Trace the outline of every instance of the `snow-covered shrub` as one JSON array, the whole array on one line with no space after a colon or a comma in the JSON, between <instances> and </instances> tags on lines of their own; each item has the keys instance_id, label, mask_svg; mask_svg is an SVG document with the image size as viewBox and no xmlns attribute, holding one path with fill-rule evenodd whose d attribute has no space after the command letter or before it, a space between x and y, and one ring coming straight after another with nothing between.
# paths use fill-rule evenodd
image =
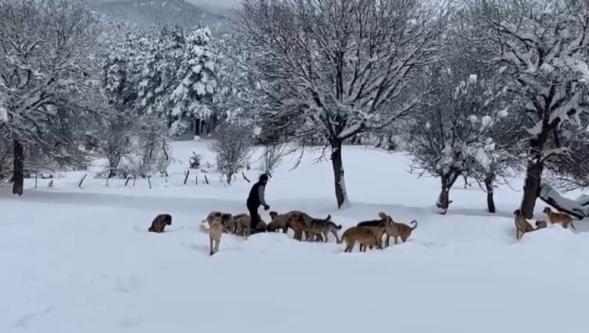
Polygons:
<instances>
[{"instance_id":1,"label":"snow-covered shrub","mask_svg":"<svg viewBox=\"0 0 589 333\"><path fill-rule=\"evenodd\" d=\"M237 124L226 123L219 126L216 132L211 149L217 154L216 157L217 170L226 177L226 182L230 185L233 176L246 167L252 148L252 133L250 128Z\"/></svg>"}]
</instances>

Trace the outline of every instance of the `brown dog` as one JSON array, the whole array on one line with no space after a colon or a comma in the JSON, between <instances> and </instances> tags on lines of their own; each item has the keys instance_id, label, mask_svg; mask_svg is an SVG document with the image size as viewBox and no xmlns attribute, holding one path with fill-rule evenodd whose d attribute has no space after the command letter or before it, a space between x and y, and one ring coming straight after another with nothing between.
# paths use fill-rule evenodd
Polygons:
<instances>
[{"instance_id":1,"label":"brown dog","mask_svg":"<svg viewBox=\"0 0 589 333\"><path fill-rule=\"evenodd\" d=\"M166 225L171 225L172 223L172 219L171 215L167 214L160 214L153 220L151 225L149 229L147 230L150 232L160 233L164 232L164 229Z\"/></svg>"},{"instance_id":2,"label":"brown dog","mask_svg":"<svg viewBox=\"0 0 589 333\"><path fill-rule=\"evenodd\" d=\"M308 226L306 222L303 214L298 212L292 212L294 213L290 213L287 222L288 227L294 230L294 239L297 240L302 241L303 237L303 233L307 232L308 228Z\"/></svg>"},{"instance_id":3,"label":"brown dog","mask_svg":"<svg viewBox=\"0 0 589 333\"><path fill-rule=\"evenodd\" d=\"M269 214L272 220L271 221L267 226L267 231L270 232L276 232L274 231L282 230L283 233L287 233L288 227L288 216L287 214L283 214L279 215L276 211L271 211Z\"/></svg>"},{"instance_id":4,"label":"brown dog","mask_svg":"<svg viewBox=\"0 0 589 333\"><path fill-rule=\"evenodd\" d=\"M251 220L249 215L245 214L239 214L234 216L234 228L235 226L234 232L235 234L247 237L251 234Z\"/></svg>"},{"instance_id":5,"label":"brown dog","mask_svg":"<svg viewBox=\"0 0 589 333\"><path fill-rule=\"evenodd\" d=\"M538 230L533 227L522 214L520 209L518 209L513 212L514 216L514 221L516 232L516 239L518 240L522 238L524 234Z\"/></svg>"},{"instance_id":6,"label":"brown dog","mask_svg":"<svg viewBox=\"0 0 589 333\"><path fill-rule=\"evenodd\" d=\"M356 242L360 242L360 251L366 252L367 247L375 247L381 249L380 243L377 238L377 235L368 227L351 227L344 232L342 236L342 241L346 242L346 247L344 252L352 252Z\"/></svg>"},{"instance_id":7,"label":"brown dog","mask_svg":"<svg viewBox=\"0 0 589 333\"><path fill-rule=\"evenodd\" d=\"M233 232L234 228L234 220L232 214L228 213L224 213L221 215L221 219L223 226L223 232L228 233Z\"/></svg>"},{"instance_id":8,"label":"brown dog","mask_svg":"<svg viewBox=\"0 0 589 333\"><path fill-rule=\"evenodd\" d=\"M393 237L394 239L394 244L398 244L398 238L400 238L403 243L406 242L411 235L412 231L416 229L419 223L415 220L411 221L412 226L402 223L396 222L389 216L383 213L386 218L385 226L386 240L386 247L390 246L390 238Z\"/></svg>"},{"instance_id":9,"label":"brown dog","mask_svg":"<svg viewBox=\"0 0 589 333\"><path fill-rule=\"evenodd\" d=\"M209 230L210 250L210 254L211 256L218 252L221 239L224 229L223 221L221 216L218 215L213 218L213 220L210 224Z\"/></svg>"},{"instance_id":10,"label":"brown dog","mask_svg":"<svg viewBox=\"0 0 589 333\"><path fill-rule=\"evenodd\" d=\"M563 228L567 229L569 225L574 229L576 229L573 223L572 217L567 214L552 211L550 207L546 207L543 211L548 217L549 222L552 224L560 224Z\"/></svg>"},{"instance_id":11,"label":"brown dog","mask_svg":"<svg viewBox=\"0 0 589 333\"><path fill-rule=\"evenodd\" d=\"M378 239L381 246L382 248L382 237L385 233L385 230L387 221L389 221L390 217L383 212L378 212L379 219L360 222L357 225L357 227L365 227L369 228L376 234Z\"/></svg>"}]
</instances>

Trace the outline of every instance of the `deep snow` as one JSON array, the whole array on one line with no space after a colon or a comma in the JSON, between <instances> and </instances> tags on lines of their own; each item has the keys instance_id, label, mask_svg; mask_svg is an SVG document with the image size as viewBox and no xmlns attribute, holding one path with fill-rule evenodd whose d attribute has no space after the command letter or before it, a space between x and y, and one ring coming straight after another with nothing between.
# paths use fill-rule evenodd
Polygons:
<instances>
[{"instance_id":1,"label":"deep snow","mask_svg":"<svg viewBox=\"0 0 589 333\"><path fill-rule=\"evenodd\" d=\"M498 215L485 213L485 194L475 186L465 190L460 181L451 194L453 202L447 216L438 215L433 207L439 187L438 180L410 175L408 157L360 147L344 147L344 166L352 207L342 211L336 211L330 161L314 163L320 152L307 152L300 167L290 172L295 156L283 164L271 180L265 195L274 210L302 209L318 217L331 213L335 222L348 226L373 217L382 210L401 220L417 219L420 225L407 243L381 251L346 254L340 244L299 243L282 234L255 234L247 240L224 235L218 255L208 257L208 238L197 226L211 209L245 213L245 198L250 185L240 177L232 187L219 184L219 177L209 172L210 185L195 185L192 174L188 185L181 185L192 150L215 162L205 143L179 142L174 144L176 161L171 167L168 182L156 176L151 191L144 180L137 180L135 187L124 187L121 180L111 181L108 188L102 179L88 178L82 190L76 186L83 173L66 173L48 189L48 180L40 180L36 191L31 180L23 198L12 198L7 187L0 189L0 332L97 332L296 332L300 331L497 333L502 332L587 332L586 305L589 298L589 238L587 222L576 222L578 233L556 227L525 235L522 241L516 243L511 214L521 198L519 181L496 189ZM165 211L172 214L174 221L168 232L158 235L145 232L154 216ZM256 178L255 162L247 177ZM537 212L545 205L538 203Z\"/></svg>"}]
</instances>

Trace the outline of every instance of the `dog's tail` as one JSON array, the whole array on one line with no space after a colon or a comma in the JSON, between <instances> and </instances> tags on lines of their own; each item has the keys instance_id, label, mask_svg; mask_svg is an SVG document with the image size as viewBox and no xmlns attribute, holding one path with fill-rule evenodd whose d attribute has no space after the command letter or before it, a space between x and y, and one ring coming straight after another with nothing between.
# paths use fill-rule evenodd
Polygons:
<instances>
[{"instance_id":1,"label":"dog's tail","mask_svg":"<svg viewBox=\"0 0 589 333\"><path fill-rule=\"evenodd\" d=\"M342 229L342 225L339 225L335 224L335 228L338 230L341 230Z\"/></svg>"},{"instance_id":2,"label":"dog's tail","mask_svg":"<svg viewBox=\"0 0 589 333\"><path fill-rule=\"evenodd\" d=\"M331 219L331 215L330 214L323 220L326 221L330 221Z\"/></svg>"},{"instance_id":3,"label":"dog's tail","mask_svg":"<svg viewBox=\"0 0 589 333\"><path fill-rule=\"evenodd\" d=\"M411 224L415 226L411 227L411 230L413 230L417 228L418 224L417 220L413 220L412 222L411 220Z\"/></svg>"}]
</instances>

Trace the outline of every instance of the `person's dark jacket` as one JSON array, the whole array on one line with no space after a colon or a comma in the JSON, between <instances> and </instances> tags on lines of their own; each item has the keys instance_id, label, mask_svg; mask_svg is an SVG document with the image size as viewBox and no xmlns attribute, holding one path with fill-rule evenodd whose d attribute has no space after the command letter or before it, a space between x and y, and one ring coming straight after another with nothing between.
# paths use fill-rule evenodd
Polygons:
<instances>
[{"instance_id":1,"label":"person's dark jacket","mask_svg":"<svg viewBox=\"0 0 589 333\"><path fill-rule=\"evenodd\" d=\"M262 182L257 182L257 183L253 185L250 191L247 201L247 205L253 207L257 207L261 205L266 206L268 205L265 201L264 195L265 189L265 184L261 183Z\"/></svg>"}]
</instances>

